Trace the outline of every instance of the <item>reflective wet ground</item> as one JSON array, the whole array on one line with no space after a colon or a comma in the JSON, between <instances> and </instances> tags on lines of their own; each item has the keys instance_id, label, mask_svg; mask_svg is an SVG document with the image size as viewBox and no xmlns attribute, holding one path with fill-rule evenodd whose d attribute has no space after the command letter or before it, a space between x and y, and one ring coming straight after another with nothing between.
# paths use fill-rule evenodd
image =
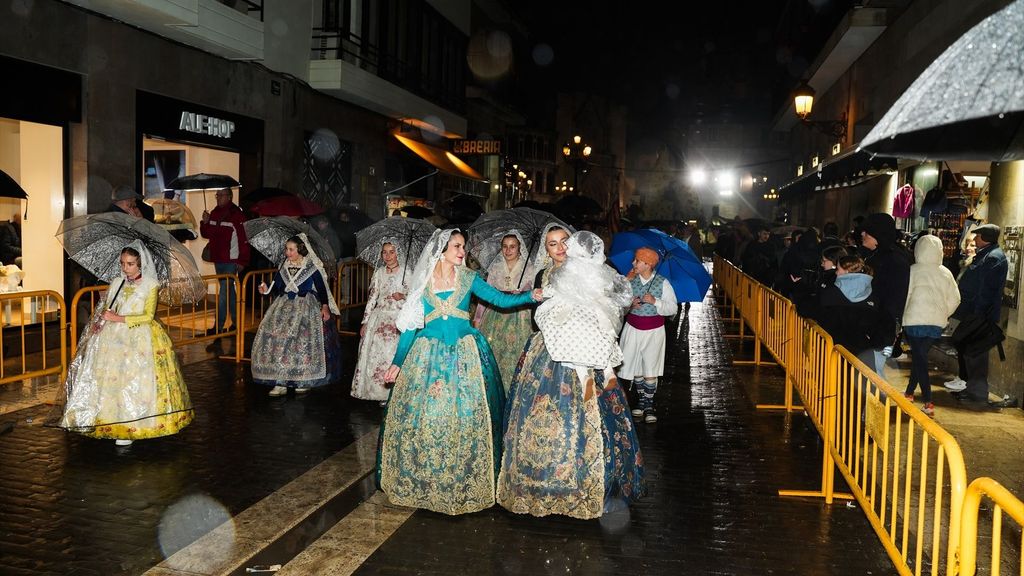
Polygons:
<instances>
[{"instance_id":1,"label":"reflective wet ground","mask_svg":"<svg viewBox=\"0 0 1024 576\"><path fill-rule=\"evenodd\" d=\"M349 400L347 386L274 400L247 381L246 367L205 359L185 366L197 413L196 421L179 436L137 443L127 450L39 425L48 408L37 405L0 416L17 423L14 431L0 436L0 573L6 575L67 574L86 575L139 574L165 561L150 574L245 573L241 565L229 569L185 571L167 567L166 557L232 516L241 531L245 515L258 518L256 529L275 535L266 542L246 541L258 555L245 565L284 563L282 574L622 574L890 574L894 570L859 508L777 496L778 489L814 489L820 477L818 435L803 416L754 411L754 402L777 401L782 389L779 370L731 367L735 342L723 338L724 327L709 299L671 323L667 371L656 398L659 423L637 425L649 476L650 495L632 508L609 514L599 521L517 516L498 508L460 517L390 507L363 477L381 411L375 403ZM358 447L351 488L309 503L293 493L304 485L321 487L336 478L321 469ZM303 525L275 527L290 511L274 499L284 496L286 502L315 510ZM356 341L345 340L347 366L351 366Z\"/></svg>"}]
</instances>

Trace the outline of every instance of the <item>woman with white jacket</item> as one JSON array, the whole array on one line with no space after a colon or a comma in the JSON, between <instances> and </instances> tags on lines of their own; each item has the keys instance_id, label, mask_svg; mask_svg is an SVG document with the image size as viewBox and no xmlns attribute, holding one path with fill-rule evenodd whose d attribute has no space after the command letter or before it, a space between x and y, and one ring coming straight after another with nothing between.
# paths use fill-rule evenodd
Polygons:
<instances>
[{"instance_id":1,"label":"woman with white jacket","mask_svg":"<svg viewBox=\"0 0 1024 576\"><path fill-rule=\"evenodd\" d=\"M908 400L913 401L915 390L919 384L922 390L923 411L930 416L934 416L934 405L932 401L927 360L929 350L938 341L950 315L955 311L960 301L958 286L951 272L942 265L943 247L940 239L931 235L924 235L917 240L914 252L915 262L911 267L908 293L903 318L904 333L911 348L912 363L911 372L905 394Z\"/></svg>"}]
</instances>

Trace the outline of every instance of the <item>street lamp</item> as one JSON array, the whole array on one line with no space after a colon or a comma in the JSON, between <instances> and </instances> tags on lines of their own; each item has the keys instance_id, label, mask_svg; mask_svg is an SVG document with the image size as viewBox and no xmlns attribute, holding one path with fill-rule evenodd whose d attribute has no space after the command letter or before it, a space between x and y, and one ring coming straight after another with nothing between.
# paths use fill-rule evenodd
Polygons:
<instances>
[{"instance_id":1,"label":"street lamp","mask_svg":"<svg viewBox=\"0 0 1024 576\"><path fill-rule=\"evenodd\" d=\"M804 125L817 130L840 141L845 140L847 133L847 120L845 112L839 120L814 121L809 119L812 110L816 92L806 81L802 81L800 85L793 91L794 111Z\"/></svg>"},{"instance_id":2,"label":"street lamp","mask_svg":"<svg viewBox=\"0 0 1024 576\"><path fill-rule=\"evenodd\" d=\"M580 172L586 173L587 160L592 152L592 147L584 142L580 135L574 135L571 144L567 143L562 147L562 152L567 162L572 162L574 170L574 185L569 189L579 191L579 176ZM565 183L563 181L563 189Z\"/></svg>"}]
</instances>

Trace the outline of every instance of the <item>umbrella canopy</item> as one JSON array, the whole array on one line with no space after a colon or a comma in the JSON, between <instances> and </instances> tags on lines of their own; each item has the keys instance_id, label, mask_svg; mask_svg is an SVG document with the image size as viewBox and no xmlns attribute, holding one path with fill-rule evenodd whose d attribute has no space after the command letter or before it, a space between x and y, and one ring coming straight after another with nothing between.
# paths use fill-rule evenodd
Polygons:
<instances>
[{"instance_id":1,"label":"umbrella canopy","mask_svg":"<svg viewBox=\"0 0 1024 576\"><path fill-rule=\"evenodd\" d=\"M339 217L344 213L347 217L351 228L355 231L361 230L374 223L374 219L365 212L354 206L349 205L338 208L338 213Z\"/></svg>"},{"instance_id":2,"label":"umbrella canopy","mask_svg":"<svg viewBox=\"0 0 1024 576\"><path fill-rule=\"evenodd\" d=\"M575 229L548 212L524 207L489 212L479 217L468 229L472 240L471 253L485 270L501 252L501 239L512 231L518 231L526 244L528 259L532 259L543 244L543 239L539 237L547 223L556 223L572 233Z\"/></svg>"},{"instance_id":3,"label":"umbrella canopy","mask_svg":"<svg viewBox=\"0 0 1024 576\"><path fill-rule=\"evenodd\" d=\"M174 179L166 185L166 190L176 190L193 191L239 187L240 183L234 178L227 175L199 173L198 174L182 176Z\"/></svg>"},{"instance_id":4,"label":"umbrella canopy","mask_svg":"<svg viewBox=\"0 0 1024 576\"><path fill-rule=\"evenodd\" d=\"M1024 159L1024 68L1020 63L1024 50L1024 0L1017 0L1004 9L988 17L960 37L915 80L864 139L861 148L871 152L916 159L945 159L1007 161Z\"/></svg>"},{"instance_id":5,"label":"umbrella canopy","mask_svg":"<svg viewBox=\"0 0 1024 576\"><path fill-rule=\"evenodd\" d=\"M661 257L655 271L667 279L672 286L679 301L698 302L702 301L712 281L711 277L701 262L685 242L655 229L644 229L618 233L613 237L610 260L620 273L627 274L632 268L635 250L642 247L653 248Z\"/></svg>"},{"instance_id":6,"label":"umbrella canopy","mask_svg":"<svg viewBox=\"0 0 1024 576\"><path fill-rule=\"evenodd\" d=\"M28 196L24 189L10 176L5 172L0 169L0 197L23 199L27 199Z\"/></svg>"},{"instance_id":7,"label":"umbrella canopy","mask_svg":"<svg viewBox=\"0 0 1024 576\"><path fill-rule=\"evenodd\" d=\"M432 223L417 219L394 216L377 222L361 230L356 236L358 258L376 267L380 267L384 264L380 254L382 244L389 242L394 243L400 259L400 265L406 267L414 265L420 254L436 228Z\"/></svg>"},{"instance_id":8,"label":"umbrella canopy","mask_svg":"<svg viewBox=\"0 0 1024 576\"><path fill-rule=\"evenodd\" d=\"M589 216L593 216L601 213L605 210L597 201L590 197L577 194L571 194L562 197L554 204L556 213L571 222L578 224L584 221Z\"/></svg>"},{"instance_id":9,"label":"umbrella canopy","mask_svg":"<svg viewBox=\"0 0 1024 576\"><path fill-rule=\"evenodd\" d=\"M324 208L318 204L304 198L292 195L267 198L251 205L250 211L262 217L283 216L310 216L324 213Z\"/></svg>"},{"instance_id":10,"label":"umbrella canopy","mask_svg":"<svg viewBox=\"0 0 1024 576\"><path fill-rule=\"evenodd\" d=\"M411 218L426 219L434 216L434 212L431 210L425 207L414 205L406 205L399 209L407 216Z\"/></svg>"},{"instance_id":11,"label":"umbrella canopy","mask_svg":"<svg viewBox=\"0 0 1024 576\"><path fill-rule=\"evenodd\" d=\"M58 228L56 236L70 257L103 281L110 282L121 275L120 262L120 251L137 239L151 253L157 276L161 283L160 302L172 305L195 302L206 296L206 286L200 275L195 261L188 249L161 227L144 219L118 212L111 212L78 216L63 221Z\"/></svg>"},{"instance_id":12,"label":"umbrella canopy","mask_svg":"<svg viewBox=\"0 0 1024 576\"><path fill-rule=\"evenodd\" d=\"M336 257L332 250L328 241L320 234L307 224L294 218L283 216L257 218L244 222L244 226L250 245L278 266L282 264L285 258L284 251L286 240L303 232L309 240L308 248L321 260L328 275L327 282L336 275Z\"/></svg>"},{"instance_id":13,"label":"umbrella canopy","mask_svg":"<svg viewBox=\"0 0 1024 576\"><path fill-rule=\"evenodd\" d=\"M467 196L456 196L448 202L451 216L450 220L454 222L473 222L485 212L477 201Z\"/></svg>"},{"instance_id":14,"label":"umbrella canopy","mask_svg":"<svg viewBox=\"0 0 1024 576\"><path fill-rule=\"evenodd\" d=\"M281 188L273 187L261 187L249 191L244 196L240 197L240 203L245 208L266 199L282 196L291 196L291 193Z\"/></svg>"}]
</instances>

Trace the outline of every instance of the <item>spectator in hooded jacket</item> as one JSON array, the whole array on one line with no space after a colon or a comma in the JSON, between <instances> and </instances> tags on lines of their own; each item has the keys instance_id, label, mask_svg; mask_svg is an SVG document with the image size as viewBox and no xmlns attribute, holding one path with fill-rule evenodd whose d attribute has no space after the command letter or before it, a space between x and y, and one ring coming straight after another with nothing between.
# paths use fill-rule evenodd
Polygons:
<instances>
[{"instance_id":1,"label":"spectator in hooded jacket","mask_svg":"<svg viewBox=\"0 0 1024 576\"><path fill-rule=\"evenodd\" d=\"M242 268L248 264L250 256L250 247L243 224L246 219L242 211L232 200L232 192L230 188L223 188L216 193L217 205L212 212L204 210L200 227L201 236L209 240L210 254L217 274L238 274ZM224 332L229 309L232 315L233 321L237 323L234 313L236 309L236 295L233 282L222 280L219 288L217 318L214 333ZM220 340L215 340L207 349L215 352L219 350Z\"/></svg>"},{"instance_id":2,"label":"spectator in hooded jacket","mask_svg":"<svg viewBox=\"0 0 1024 576\"><path fill-rule=\"evenodd\" d=\"M834 284L824 289L819 298L819 306L812 317L833 339L834 344L843 346L853 354L858 354L865 350L870 350L873 344L872 340L873 326L877 321L878 311L872 299L872 278L862 259L858 256L844 256L839 258Z\"/></svg>"},{"instance_id":3,"label":"spectator in hooded jacket","mask_svg":"<svg viewBox=\"0 0 1024 576\"><path fill-rule=\"evenodd\" d=\"M865 263L873 270L872 297L879 311L873 348L869 351L864 351L860 358L864 363L873 368L878 375L884 377L885 360L891 352L896 339L906 302L910 275L911 258L908 252L897 243L898 234L893 217L885 213L874 213L865 218L862 227L862 244L867 253Z\"/></svg>"},{"instance_id":4,"label":"spectator in hooded jacket","mask_svg":"<svg viewBox=\"0 0 1024 576\"><path fill-rule=\"evenodd\" d=\"M961 301L953 316L962 322L974 316L984 317L994 324L999 324L1002 292L1008 275L1008 260L998 244L1000 229L996 224L985 224L974 229L974 240L977 251L972 261L963 272L958 284ZM960 373L958 378L944 385L954 391L958 399L978 403L987 401L989 392L988 373L991 347L984 350L968 350L965 342L957 347ZM1008 407L1016 404L1016 399L1008 399L1004 402L992 403L992 407Z\"/></svg>"},{"instance_id":5,"label":"spectator in hooded jacket","mask_svg":"<svg viewBox=\"0 0 1024 576\"><path fill-rule=\"evenodd\" d=\"M943 257L943 244L937 236L927 235L917 239L914 252L915 262L910 268L910 273L907 298L903 315L903 330L911 349L912 366L905 395L912 403L916 388L920 386L922 393L923 411L931 417L934 413L927 359L930 348L938 341L950 315L954 313L960 302L960 296L955 279L950 271L942 265Z\"/></svg>"},{"instance_id":6,"label":"spectator in hooded jacket","mask_svg":"<svg viewBox=\"0 0 1024 576\"><path fill-rule=\"evenodd\" d=\"M754 240L747 244L742 257L742 268L745 273L763 285L771 286L778 271L778 264L776 260L774 248L770 242L771 234L768 229L761 228L757 230Z\"/></svg>"}]
</instances>

